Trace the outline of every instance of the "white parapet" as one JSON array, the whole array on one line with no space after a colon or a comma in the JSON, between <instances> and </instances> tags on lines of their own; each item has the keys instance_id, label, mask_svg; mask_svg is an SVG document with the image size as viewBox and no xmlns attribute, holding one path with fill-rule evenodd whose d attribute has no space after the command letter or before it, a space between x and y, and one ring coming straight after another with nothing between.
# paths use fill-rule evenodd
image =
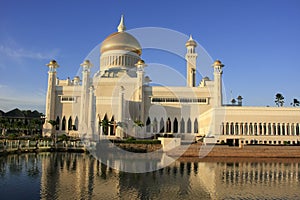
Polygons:
<instances>
[{"instance_id":1,"label":"white parapet","mask_svg":"<svg viewBox=\"0 0 300 200\"><path fill-rule=\"evenodd\" d=\"M159 137L158 140L162 142L161 143L163 151L164 152L168 151L175 148L176 147L180 146L181 144L181 138L169 138Z\"/></svg>"}]
</instances>

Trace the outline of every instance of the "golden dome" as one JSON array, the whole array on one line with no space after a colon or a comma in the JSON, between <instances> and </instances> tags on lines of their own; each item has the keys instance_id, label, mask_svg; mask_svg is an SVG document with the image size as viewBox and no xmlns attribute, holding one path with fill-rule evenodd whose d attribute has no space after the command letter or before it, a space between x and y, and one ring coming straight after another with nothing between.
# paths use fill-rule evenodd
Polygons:
<instances>
[{"instance_id":1,"label":"golden dome","mask_svg":"<svg viewBox=\"0 0 300 200\"><path fill-rule=\"evenodd\" d=\"M141 60L141 59L135 64L138 65L144 65L145 64L144 60Z\"/></svg>"},{"instance_id":2,"label":"golden dome","mask_svg":"<svg viewBox=\"0 0 300 200\"><path fill-rule=\"evenodd\" d=\"M51 60L49 64L57 64L56 60Z\"/></svg>"},{"instance_id":3,"label":"golden dome","mask_svg":"<svg viewBox=\"0 0 300 200\"><path fill-rule=\"evenodd\" d=\"M114 50L122 50L134 52L138 54L139 55L141 55L142 52L141 47L139 43L131 34L124 32L115 32L107 37L103 42L100 49L100 52L103 53L107 51Z\"/></svg>"},{"instance_id":4,"label":"golden dome","mask_svg":"<svg viewBox=\"0 0 300 200\"><path fill-rule=\"evenodd\" d=\"M188 41L187 41L185 45L187 46L185 47L192 46L196 47L197 45L196 41L194 40L193 39L191 34Z\"/></svg>"},{"instance_id":5,"label":"golden dome","mask_svg":"<svg viewBox=\"0 0 300 200\"><path fill-rule=\"evenodd\" d=\"M225 65L223 64L222 63L220 60L216 60L213 64L212 66L219 66L223 67Z\"/></svg>"},{"instance_id":6,"label":"golden dome","mask_svg":"<svg viewBox=\"0 0 300 200\"><path fill-rule=\"evenodd\" d=\"M46 65L46 66L51 67L58 68L59 66L56 60L52 60L47 64Z\"/></svg>"}]
</instances>

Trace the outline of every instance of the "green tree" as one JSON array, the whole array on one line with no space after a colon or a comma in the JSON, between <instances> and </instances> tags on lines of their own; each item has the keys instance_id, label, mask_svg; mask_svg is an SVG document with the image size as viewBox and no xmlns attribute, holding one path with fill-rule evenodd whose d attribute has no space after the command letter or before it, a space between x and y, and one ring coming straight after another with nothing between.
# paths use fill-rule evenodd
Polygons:
<instances>
[{"instance_id":1,"label":"green tree","mask_svg":"<svg viewBox=\"0 0 300 200\"><path fill-rule=\"evenodd\" d=\"M300 104L299 100L294 98L292 103L290 104L295 107L300 105Z\"/></svg>"},{"instance_id":2,"label":"green tree","mask_svg":"<svg viewBox=\"0 0 300 200\"><path fill-rule=\"evenodd\" d=\"M112 125L110 121L108 119L104 118L103 120L99 122L99 126L102 126L102 130L104 135L108 135L108 128L111 124Z\"/></svg>"},{"instance_id":3,"label":"green tree","mask_svg":"<svg viewBox=\"0 0 300 200\"><path fill-rule=\"evenodd\" d=\"M140 120L136 120L135 119L134 124L136 127L141 127L141 129L144 125L144 123Z\"/></svg>"},{"instance_id":4,"label":"green tree","mask_svg":"<svg viewBox=\"0 0 300 200\"><path fill-rule=\"evenodd\" d=\"M282 107L284 103L284 98L282 94L281 93L277 93L275 96L275 103L278 107Z\"/></svg>"}]
</instances>

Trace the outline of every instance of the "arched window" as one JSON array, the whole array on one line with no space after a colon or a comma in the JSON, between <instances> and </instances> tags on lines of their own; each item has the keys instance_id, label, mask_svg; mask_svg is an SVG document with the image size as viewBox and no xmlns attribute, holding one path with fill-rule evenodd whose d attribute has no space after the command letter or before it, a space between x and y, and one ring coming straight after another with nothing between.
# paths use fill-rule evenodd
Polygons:
<instances>
[{"instance_id":1,"label":"arched window","mask_svg":"<svg viewBox=\"0 0 300 200\"><path fill-rule=\"evenodd\" d=\"M277 135L281 135L281 130L279 122L277 125Z\"/></svg>"},{"instance_id":2,"label":"arched window","mask_svg":"<svg viewBox=\"0 0 300 200\"><path fill-rule=\"evenodd\" d=\"M166 132L169 133L171 132L171 122L170 118L168 118L166 124Z\"/></svg>"},{"instance_id":3,"label":"arched window","mask_svg":"<svg viewBox=\"0 0 300 200\"><path fill-rule=\"evenodd\" d=\"M229 123L228 122L226 123L225 134L228 135L229 135Z\"/></svg>"},{"instance_id":4,"label":"arched window","mask_svg":"<svg viewBox=\"0 0 300 200\"><path fill-rule=\"evenodd\" d=\"M73 130L77 130L78 126L78 117L76 115L74 124L73 129Z\"/></svg>"},{"instance_id":5,"label":"arched window","mask_svg":"<svg viewBox=\"0 0 300 200\"><path fill-rule=\"evenodd\" d=\"M286 132L287 130L286 134L289 135L290 135L290 126L288 122L286 125Z\"/></svg>"},{"instance_id":6,"label":"arched window","mask_svg":"<svg viewBox=\"0 0 300 200\"><path fill-rule=\"evenodd\" d=\"M245 135L246 135L250 134L248 132L248 123L245 123L244 127L244 131Z\"/></svg>"},{"instance_id":7,"label":"arched window","mask_svg":"<svg viewBox=\"0 0 300 200\"><path fill-rule=\"evenodd\" d=\"M273 123L273 135L276 135L276 125L277 124Z\"/></svg>"},{"instance_id":8,"label":"arched window","mask_svg":"<svg viewBox=\"0 0 300 200\"><path fill-rule=\"evenodd\" d=\"M62 130L65 131L66 129L66 122L65 115L62 120Z\"/></svg>"},{"instance_id":9,"label":"arched window","mask_svg":"<svg viewBox=\"0 0 300 200\"><path fill-rule=\"evenodd\" d=\"M262 135L262 124L260 122L259 124L258 127L259 125L259 130L258 135Z\"/></svg>"},{"instance_id":10,"label":"arched window","mask_svg":"<svg viewBox=\"0 0 300 200\"><path fill-rule=\"evenodd\" d=\"M230 126L230 134L233 135L234 133L234 123L231 123Z\"/></svg>"},{"instance_id":11,"label":"arched window","mask_svg":"<svg viewBox=\"0 0 300 200\"><path fill-rule=\"evenodd\" d=\"M258 134L257 129L257 123L254 123L254 135L257 135Z\"/></svg>"},{"instance_id":12,"label":"arched window","mask_svg":"<svg viewBox=\"0 0 300 200\"><path fill-rule=\"evenodd\" d=\"M110 135L115 135L116 129L115 131L116 127L116 124L114 118L114 116L112 116L110 123Z\"/></svg>"},{"instance_id":13,"label":"arched window","mask_svg":"<svg viewBox=\"0 0 300 200\"><path fill-rule=\"evenodd\" d=\"M194 122L194 133L198 133L198 124L197 117Z\"/></svg>"},{"instance_id":14,"label":"arched window","mask_svg":"<svg viewBox=\"0 0 300 200\"><path fill-rule=\"evenodd\" d=\"M163 118L161 118L160 123L160 133L164 133L164 122Z\"/></svg>"},{"instance_id":15,"label":"arched window","mask_svg":"<svg viewBox=\"0 0 300 200\"><path fill-rule=\"evenodd\" d=\"M295 127L293 122L291 125L291 135L295 135Z\"/></svg>"},{"instance_id":16,"label":"arched window","mask_svg":"<svg viewBox=\"0 0 300 200\"><path fill-rule=\"evenodd\" d=\"M271 123L268 123L268 133L270 136L271 132Z\"/></svg>"},{"instance_id":17,"label":"arched window","mask_svg":"<svg viewBox=\"0 0 300 200\"><path fill-rule=\"evenodd\" d=\"M249 125L249 135L253 135L253 127L251 122Z\"/></svg>"},{"instance_id":18,"label":"arched window","mask_svg":"<svg viewBox=\"0 0 300 200\"><path fill-rule=\"evenodd\" d=\"M282 135L285 135L285 126L284 122L281 126L282 130Z\"/></svg>"},{"instance_id":19,"label":"arched window","mask_svg":"<svg viewBox=\"0 0 300 200\"><path fill-rule=\"evenodd\" d=\"M158 126L157 128L158 124L157 120L158 119L154 118L153 123L153 133L157 133L158 131Z\"/></svg>"},{"instance_id":20,"label":"arched window","mask_svg":"<svg viewBox=\"0 0 300 200\"><path fill-rule=\"evenodd\" d=\"M299 135L300 133L299 127L299 123L297 123L296 126L296 135Z\"/></svg>"},{"instance_id":21,"label":"arched window","mask_svg":"<svg viewBox=\"0 0 300 200\"><path fill-rule=\"evenodd\" d=\"M70 115L68 122L68 130L72 130L72 117Z\"/></svg>"},{"instance_id":22,"label":"arched window","mask_svg":"<svg viewBox=\"0 0 300 200\"><path fill-rule=\"evenodd\" d=\"M267 128L266 123L263 123L263 133L265 136L267 132Z\"/></svg>"},{"instance_id":23,"label":"arched window","mask_svg":"<svg viewBox=\"0 0 300 200\"><path fill-rule=\"evenodd\" d=\"M60 120L59 116L57 116L56 121L56 130L59 130L60 124Z\"/></svg>"},{"instance_id":24,"label":"arched window","mask_svg":"<svg viewBox=\"0 0 300 200\"><path fill-rule=\"evenodd\" d=\"M177 118L175 118L173 124L173 131L174 133L178 133L178 123Z\"/></svg>"},{"instance_id":25,"label":"arched window","mask_svg":"<svg viewBox=\"0 0 300 200\"><path fill-rule=\"evenodd\" d=\"M108 135L108 129L109 123L106 113L103 119L100 123L102 127L102 131L104 135Z\"/></svg>"},{"instance_id":26,"label":"arched window","mask_svg":"<svg viewBox=\"0 0 300 200\"><path fill-rule=\"evenodd\" d=\"M239 135L239 126L237 122L235 125L235 134L238 135Z\"/></svg>"},{"instance_id":27,"label":"arched window","mask_svg":"<svg viewBox=\"0 0 300 200\"><path fill-rule=\"evenodd\" d=\"M244 127L243 123L240 123L240 127L239 125L240 129L240 134L243 135L244 133Z\"/></svg>"},{"instance_id":28,"label":"arched window","mask_svg":"<svg viewBox=\"0 0 300 200\"><path fill-rule=\"evenodd\" d=\"M182 117L180 124L180 132L183 133L185 132L185 123L183 118Z\"/></svg>"},{"instance_id":29,"label":"arched window","mask_svg":"<svg viewBox=\"0 0 300 200\"><path fill-rule=\"evenodd\" d=\"M190 117L187 122L187 133L191 133L191 122Z\"/></svg>"},{"instance_id":30,"label":"arched window","mask_svg":"<svg viewBox=\"0 0 300 200\"><path fill-rule=\"evenodd\" d=\"M146 123L146 132L149 133L150 133L151 129L151 121L149 117L148 116Z\"/></svg>"}]
</instances>

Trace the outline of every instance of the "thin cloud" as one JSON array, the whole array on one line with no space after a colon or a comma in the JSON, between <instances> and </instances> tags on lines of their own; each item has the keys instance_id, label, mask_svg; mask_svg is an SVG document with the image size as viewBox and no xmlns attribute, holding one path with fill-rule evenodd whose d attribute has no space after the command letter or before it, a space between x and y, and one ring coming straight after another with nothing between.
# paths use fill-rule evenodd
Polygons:
<instances>
[{"instance_id":1,"label":"thin cloud","mask_svg":"<svg viewBox=\"0 0 300 200\"><path fill-rule=\"evenodd\" d=\"M12 48L7 46L1 45L0 46L0 53L9 57L14 58L22 58L39 59L47 59L55 57L58 54L58 50L52 50L51 52L47 53L36 52L29 50L21 48Z\"/></svg>"},{"instance_id":2,"label":"thin cloud","mask_svg":"<svg viewBox=\"0 0 300 200\"><path fill-rule=\"evenodd\" d=\"M7 85L0 84L0 89L8 87Z\"/></svg>"}]
</instances>

